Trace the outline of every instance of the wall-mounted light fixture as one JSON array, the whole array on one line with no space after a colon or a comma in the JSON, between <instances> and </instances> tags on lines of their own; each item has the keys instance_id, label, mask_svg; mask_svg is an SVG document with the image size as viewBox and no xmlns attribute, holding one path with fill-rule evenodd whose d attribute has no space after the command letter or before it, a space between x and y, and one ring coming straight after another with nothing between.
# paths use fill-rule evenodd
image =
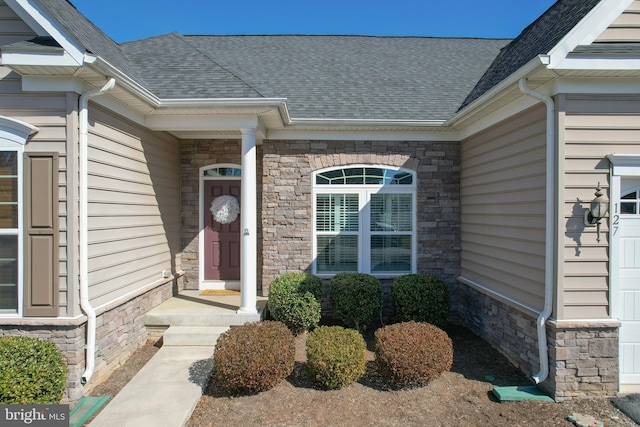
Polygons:
<instances>
[{"instance_id":1,"label":"wall-mounted light fixture","mask_svg":"<svg viewBox=\"0 0 640 427\"><path fill-rule=\"evenodd\" d=\"M605 217L608 211L608 203L609 201L600 187L600 183L597 185L595 195L596 197L590 202L590 208L586 208L584 211L584 225L590 227L597 226L597 242L600 242L600 220Z\"/></svg>"}]
</instances>

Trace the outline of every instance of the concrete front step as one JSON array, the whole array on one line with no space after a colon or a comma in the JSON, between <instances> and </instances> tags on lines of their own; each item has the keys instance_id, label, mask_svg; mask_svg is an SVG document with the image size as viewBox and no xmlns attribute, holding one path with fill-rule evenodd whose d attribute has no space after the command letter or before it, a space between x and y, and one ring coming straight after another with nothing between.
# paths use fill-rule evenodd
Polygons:
<instances>
[{"instance_id":1,"label":"concrete front step","mask_svg":"<svg viewBox=\"0 0 640 427\"><path fill-rule=\"evenodd\" d=\"M177 296L169 299L145 314L145 325L150 326L231 326L242 325L249 322L257 322L261 320L264 306L264 301L256 314L237 313L239 301L232 298L224 297L213 299L198 298L196 294L182 293Z\"/></svg>"},{"instance_id":2,"label":"concrete front step","mask_svg":"<svg viewBox=\"0 0 640 427\"><path fill-rule=\"evenodd\" d=\"M163 334L163 346L215 346L216 343L220 335L230 328L226 326L174 326L169 327Z\"/></svg>"}]
</instances>

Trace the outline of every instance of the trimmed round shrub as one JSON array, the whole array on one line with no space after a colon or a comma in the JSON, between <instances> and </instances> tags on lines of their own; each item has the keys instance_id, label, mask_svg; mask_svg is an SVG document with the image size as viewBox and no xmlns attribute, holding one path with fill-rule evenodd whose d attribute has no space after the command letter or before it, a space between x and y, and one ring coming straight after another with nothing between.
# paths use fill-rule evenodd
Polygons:
<instances>
[{"instance_id":1,"label":"trimmed round shrub","mask_svg":"<svg viewBox=\"0 0 640 427\"><path fill-rule=\"evenodd\" d=\"M383 294L381 284L376 278L371 275L362 273L339 273L332 278L330 282L330 300L333 308L338 317L343 320L345 324L358 330L364 330L375 319L381 317L383 302Z\"/></svg>"},{"instance_id":2,"label":"trimmed round shrub","mask_svg":"<svg viewBox=\"0 0 640 427\"><path fill-rule=\"evenodd\" d=\"M59 403L62 398L66 384L67 370L66 361L62 353L52 342L32 337L20 336L1 336L0 341L0 404L50 404Z\"/></svg>"},{"instance_id":3,"label":"trimmed round shrub","mask_svg":"<svg viewBox=\"0 0 640 427\"><path fill-rule=\"evenodd\" d=\"M364 375L366 368L366 344L361 334L353 329L346 329L339 326L321 326L310 333L307 339L306 348L308 373L313 380L329 389L339 389L356 381Z\"/></svg>"},{"instance_id":4,"label":"trimmed round shrub","mask_svg":"<svg viewBox=\"0 0 640 427\"><path fill-rule=\"evenodd\" d=\"M394 308L399 321L413 321L430 323L437 326L442 327L446 324L450 308L450 301L447 287L444 281L436 276L423 274L409 274L396 278L391 287L391 297Z\"/></svg>"},{"instance_id":5,"label":"trimmed round shrub","mask_svg":"<svg viewBox=\"0 0 640 427\"><path fill-rule=\"evenodd\" d=\"M268 305L270 314L275 320L283 322L295 335L308 330L318 325L321 315L322 282L319 277L303 272L292 272L277 277L271 284L269 291Z\"/></svg>"},{"instance_id":6,"label":"trimmed round shrub","mask_svg":"<svg viewBox=\"0 0 640 427\"><path fill-rule=\"evenodd\" d=\"M261 323L250 323L237 327L231 328L220 336L215 347L214 354L213 378L217 385L230 393L256 393L270 389L290 375L293 370L295 359L295 346L293 333L282 323L275 321L266 321Z\"/></svg>"},{"instance_id":7,"label":"trimmed round shrub","mask_svg":"<svg viewBox=\"0 0 640 427\"><path fill-rule=\"evenodd\" d=\"M386 326L377 330L375 334L375 350L376 364L378 371L383 378L391 384L397 386L421 386L445 372L450 370L453 362L453 352L452 341L444 331L437 327L427 323L406 322Z\"/></svg>"}]
</instances>

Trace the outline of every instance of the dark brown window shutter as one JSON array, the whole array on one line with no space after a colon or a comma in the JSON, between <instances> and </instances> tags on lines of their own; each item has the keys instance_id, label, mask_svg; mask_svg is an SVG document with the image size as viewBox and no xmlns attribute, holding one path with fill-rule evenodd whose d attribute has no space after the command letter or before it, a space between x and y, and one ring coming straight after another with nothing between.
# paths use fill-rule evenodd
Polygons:
<instances>
[{"instance_id":1,"label":"dark brown window shutter","mask_svg":"<svg viewBox=\"0 0 640 427\"><path fill-rule=\"evenodd\" d=\"M59 296L59 236L58 199L58 153L49 153L30 152L24 154L24 227L25 233L24 256L24 316L58 316Z\"/></svg>"}]
</instances>

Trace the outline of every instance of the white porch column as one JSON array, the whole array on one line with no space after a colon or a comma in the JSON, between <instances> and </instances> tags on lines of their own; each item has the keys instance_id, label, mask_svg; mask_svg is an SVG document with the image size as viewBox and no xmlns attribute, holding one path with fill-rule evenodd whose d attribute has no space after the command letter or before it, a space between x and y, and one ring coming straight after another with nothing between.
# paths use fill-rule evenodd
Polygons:
<instances>
[{"instance_id":1,"label":"white porch column","mask_svg":"<svg viewBox=\"0 0 640 427\"><path fill-rule=\"evenodd\" d=\"M257 187L256 140L256 129L242 129L242 163L241 186L241 230L242 234L241 247L241 306L237 312L250 314L257 313L256 301L257 291Z\"/></svg>"}]
</instances>

